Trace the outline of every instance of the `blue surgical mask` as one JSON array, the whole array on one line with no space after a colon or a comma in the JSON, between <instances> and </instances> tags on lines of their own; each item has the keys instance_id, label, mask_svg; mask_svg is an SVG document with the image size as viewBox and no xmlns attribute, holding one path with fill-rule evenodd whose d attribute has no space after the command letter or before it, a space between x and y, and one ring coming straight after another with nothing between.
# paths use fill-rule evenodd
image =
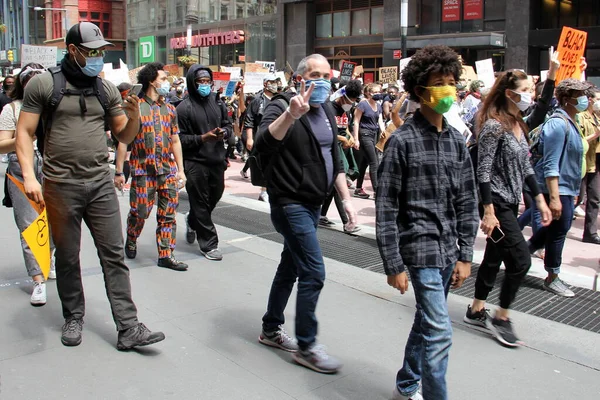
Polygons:
<instances>
[{"instance_id":1,"label":"blue surgical mask","mask_svg":"<svg viewBox=\"0 0 600 400\"><path fill-rule=\"evenodd\" d=\"M84 67L80 67L83 73L87 76L92 77L96 77L102 72L104 65L104 61L103 57L90 57L86 59L86 64Z\"/></svg>"},{"instance_id":2,"label":"blue surgical mask","mask_svg":"<svg viewBox=\"0 0 600 400\"><path fill-rule=\"evenodd\" d=\"M579 96L577 99L577 104L575 105L574 106L578 112L583 112L587 110L589 106L589 101L587 96L583 95L584 96Z\"/></svg>"},{"instance_id":3,"label":"blue surgical mask","mask_svg":"<svg viewBox=\"0 0 600 400\"><path fill-rule=\"evenodd\" d=\"M322 104L326 101L330 94L331 88L331 84L329 80L321 79L311 80L306 81L306 88L308 89L313 82L315 86L309 101L310 104Z\"/></svg>"},{"instance_id":4,"label":"blue surgical mask","mask_svg":"<svg viewBox=\"0 0 600 400\"><path fill-rule=\"evenodd\" d=\"M170 90L170 83L167 81L166 81L162 83L160 87L156 89L158 94L161 96L166 96L169 94Z\"/></svg>"},{"instance_id":5,"label":"blue surgical mask","mask_svg":"<svg viewBox=\"0 0 600 400\"><path fill-rule=\"evenodd\" d=\"M197 90L200 96L205 97L209 96L209 95L211 92L211 85L209 84L199 84Z\"/></svg>"}]
</instances>

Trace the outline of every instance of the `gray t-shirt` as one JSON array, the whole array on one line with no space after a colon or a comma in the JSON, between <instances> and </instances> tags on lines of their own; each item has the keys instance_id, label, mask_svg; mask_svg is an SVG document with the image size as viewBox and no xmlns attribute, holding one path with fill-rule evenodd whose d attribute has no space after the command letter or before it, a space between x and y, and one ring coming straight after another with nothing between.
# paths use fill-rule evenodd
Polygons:
<instances>
[{"instance_id":1,"label":"gray t-shirt","mask_svg":"<svg viewBox=\"0 0 600 400\"><path fill-rule=\"evenodd\" d=\"M332 152L333 140L333 131L328 117L323 108L324 107L311 107L310 111L306 114L308 119L309 119L313 134L319 143L325 164L328 182L329 186L333 181L333 156Z\"/></svg>"},{"instance_id":2,"label":"gray t-shirt","mask_svg":"<svg viewBox=\"0 0 600 400\"><path fill-rule=\"evenodd\" d=\"M79 96L71 95L64 95L53 117L51 132L45 136L45 143L43 173L45 178L52 181L70 183L99 180L110 174L104 111L98 97L94 96L85 97L87 112L82 114ZM53 85L52 76L48 71L32 78L27 84L21 111L42 115L49 106L53 91ZM105 90L109 105L106 118L116 117L124 114L121 105L121 97L117 88L110 82L103 80ZM67 82L67 90L76 88Z\"/></svg>"}]
</instances>

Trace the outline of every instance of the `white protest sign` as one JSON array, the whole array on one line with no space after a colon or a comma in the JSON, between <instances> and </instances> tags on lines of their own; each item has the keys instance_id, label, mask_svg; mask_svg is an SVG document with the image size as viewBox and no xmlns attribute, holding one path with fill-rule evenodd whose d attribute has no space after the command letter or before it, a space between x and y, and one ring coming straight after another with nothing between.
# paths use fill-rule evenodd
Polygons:
<instances>
[{"instance_id":1,"label":"white protest sign","mask_svg":"<svg viewBox=\"0 0 600 400\"><path fill-rule=\"evenodd\" d=\"M244 88L245 93L255 93L263 90L264 86L263 81L265 77L272 76L268 69L257 63L248 63L246 67L244 79L245 83Z\"/></svg>"},{"instance_id":2,"label":"white protest sign","mask_svg":"<svg viewBox=\"0 0 600 400\"><path fill-rule=\"evenodd\" d=\"M257 61L254 63L257 64L262 65L263 68L268 69L268 72L273 74L276 72L275 63L276 62Z\"/></svg>"},{"instance_id":3,"label":"white protest sign","mask_svg":"<svg viewBox=\"0 0 600 400\"><path fill-rule=\"evenodd\" d=\"M400 91L404 90L403 86L402 73L412 58L410 57L406 58L404 58L399 61L399 66L398 75L400 79L398 81L397 80Z\"/></svg>"},{"instance_id":4,"label":"white protest sign","mask_svg":"<svg viewBox=\"0 0 600 400\"><path fill-rule=\"evenodd\" d=\"M57 47L53 46L41 46L25 45L21 45L21 67L22 67L30 63L36 63L40 64L46 68L53 67L57 65Z\"/></svg>"},{"instance_id":5,"label":"white protest sign","mask_svg":"<svg viewBox=\"0 0 600 400\"><path fill-rule=\"evenodd\" d=\"M226 67L222 66L221 68L221 72L230 73L230 80L233 81L238 81L242 79L241 74L241 68L239 67Z\"/></svg>"},{"instance_id":6,"label":"white protest sign","mask_svg":"<svg viewBox=\"0 0 600 400\"><path fill-rule=\"evenodd\" d=\"M544 82L547 78L548 72L550 71L546 70L542 70L541 72L540 70L540 82Z\"/></svg>"},{"instance_id":7,"label":"white protest sign","mask_svg":"<svg viewBox=\"0 0 600 400\"><path fill-rule=\"evenodd\" d=\"M492 88L495 82L495 77L494 73L493 62L491 58L483 60L479 61L476 61L475 65L478 77L484 84L486 88Z\"/></svg>"}]
</instances>

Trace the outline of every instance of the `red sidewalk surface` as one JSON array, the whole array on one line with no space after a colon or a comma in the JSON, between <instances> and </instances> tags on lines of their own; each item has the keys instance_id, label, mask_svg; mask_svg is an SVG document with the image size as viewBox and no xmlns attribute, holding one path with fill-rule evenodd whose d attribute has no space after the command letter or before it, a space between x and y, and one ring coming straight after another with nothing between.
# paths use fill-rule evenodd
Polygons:
<instances>
[{"instance_id":1,"label":"red sidewalk surface","mask_svg":"<svg viewBox=\"0 0 600 400\"><path fill-rule=\"evenodd\" d=\"M564 247L561 277L567 282L573 285L600 290L600 284L598 276L600 272L599 260L600 256L600 246L581 242L583 231L584 218L577 218L573 223ZM240 172L244 165L239 156L237 160L231 160L231 166L226 172L225 193L257 201L260 192L260 188L252 186L249 179L244 179L240 176ZM353 203L358 215L358 223L363 229L362 234L368 232L373 236L375 225L375 202L371 199L363 199L353 198ZM475 246L474 262L482 262L485 245L485 237L480 231ZM532 268L529 275L544 277L543 261L533 257ZM328 213L329 218L341 227L340 217L333 202ZM367 172L364 188L369 195L373 193ZM525 237L529 238L531 234L530 228L525 228L524 233Z\"/></svg>"}]
</instances>

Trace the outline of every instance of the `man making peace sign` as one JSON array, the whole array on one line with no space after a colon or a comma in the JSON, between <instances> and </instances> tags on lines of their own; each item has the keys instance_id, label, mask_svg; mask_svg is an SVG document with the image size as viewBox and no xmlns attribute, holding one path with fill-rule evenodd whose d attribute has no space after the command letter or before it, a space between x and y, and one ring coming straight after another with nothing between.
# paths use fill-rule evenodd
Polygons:
<instances>
[{"instance_id":1,"label":"man making peace sign","mask_svg":"<svg viewBox=\"0 0 600 400\"><path fill-rule=\"evenodd\" d=\"M321 373L336 373L342 365L338 361L327 355L322 346L316 344L317 322L315 311L319 295L325 281L325 267L316 232L322 203L331 190L337 190L341 197L352 229L356 223L356 213L352 205L346 182L343 165L338 153L335 111L327 100L330 94L330 67L326 58L316 53L303 59L296 72L302 77L301 91L294 97L290 94L275 96L266 108L255 143L266 180L271 208L271 218L275 228L284 238L284 248L279 266L273 282L259 341L264 344L292 352L295 362ZM283 329L284 311L296 279L298 279L298 287L295 332L297 341L289 337Z\"/></svg>"}]
</instances>

